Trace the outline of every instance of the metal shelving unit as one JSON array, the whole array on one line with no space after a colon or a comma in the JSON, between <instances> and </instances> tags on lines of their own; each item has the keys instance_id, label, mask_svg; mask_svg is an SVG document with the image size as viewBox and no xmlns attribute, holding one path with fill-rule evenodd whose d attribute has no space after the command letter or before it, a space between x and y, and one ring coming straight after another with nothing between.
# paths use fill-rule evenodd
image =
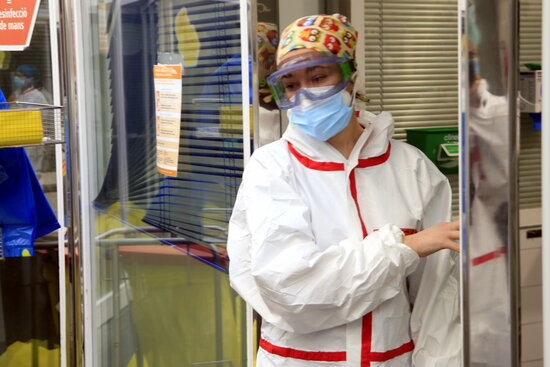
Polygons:
<instances>
[{"instance_id":1,"label":"metal shelving unit","mask_svg":"<svg viewBox=\"0 0 550 367\"><path fill-rule=\"evenodd\" d=\"M51 144L65 143L63 121L63 107L59 106L33 103L17 102L5 102L0 104L0 148L6 148L35 146Z\"/></svg>"}]
</instances>

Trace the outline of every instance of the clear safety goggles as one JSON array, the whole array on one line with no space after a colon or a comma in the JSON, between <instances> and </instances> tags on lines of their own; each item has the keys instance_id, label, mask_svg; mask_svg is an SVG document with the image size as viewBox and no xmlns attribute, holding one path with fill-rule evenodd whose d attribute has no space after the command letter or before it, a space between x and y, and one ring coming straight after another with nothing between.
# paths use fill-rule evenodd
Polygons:
<instances>
[{"instance_id":1,"label":"clear safety goggles","mask_svg":"<svg viewBox=\"0 0 550 367\"><path fill-rule=\"evenodd\" d=\"M347 59L334 57L301 57L299 56L284 63L282 67L276 72L270 75L267 79L268 85L275 100L280 109L289 109L301 104L302 99L306 98L311 101L315 101L325 99L339 92L347 86L352 79L353 72L352 61Z\"/></svg>"}]
</instances>

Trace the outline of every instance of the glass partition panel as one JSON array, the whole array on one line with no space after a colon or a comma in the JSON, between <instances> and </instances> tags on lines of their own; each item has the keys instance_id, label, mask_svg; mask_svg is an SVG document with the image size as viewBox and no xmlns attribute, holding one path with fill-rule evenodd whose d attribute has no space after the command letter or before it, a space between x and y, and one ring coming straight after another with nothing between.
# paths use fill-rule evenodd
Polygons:
<instances>
[{"instance_id":1,"label":"glass partition panel","mask_svg":"<svg viewBox=\"0 0 550 367\"><path fill-rule=\"evenodd\" d=\"M91 207L89 223L91 244L91 267L91 308L92 358L94 366L229 366L244 365L245 305L229 287L225 246L228 221L242 173L243 161L240 31L240 6L238 1L120 1L108 2L87 0L82 2L83 15L84 41L87 119L85 128L87 151L81 151L89 168L81 173L89 188L89 198L82 198L84 206ZM154 76L154 67L161 65L181 65L183 76L170 81L176 91L173 105ZM161 173L166 152L175 152L176 174L171 176ZM166 117L175 118L176 134L168 139L164 136ZM178 108L176 112L163 110L166 106ZM181 96L181 110L177 101Z\"/></svg>"},{"instance_id":2,"label":"glass partition panel","mask_svg":"<svg viewBox=\"0 0 550 367\"><path fill-rule=\"evenodd\" d=\"M107 212L124 221L136 213L144 223L166 230L174 237L181 237L192 243L211 249L219 255L217 266L224 267L226 226L242 172L242 116L239 5L235 2L136 2L124 4L97 4L107 21L103 32L110 32L109 47L99 50L93 59L98 87L103 91L102 104L97 106L96 116L102 119L95 125L102 130L96 132L96 138L102 149L97 151L98 170L103 170L102 174L96 176L98 190L93 205L98 211ZM155 114L155 91L152 66L163 63L174 55L183 62L181 124L177 145L178 155L178 174L173 177L160 174L157 169L157 128ZM98 46L109 33L97 35ZM119 207L113 211L112 206L118 203Z\"/></svg>"}]
</instances>

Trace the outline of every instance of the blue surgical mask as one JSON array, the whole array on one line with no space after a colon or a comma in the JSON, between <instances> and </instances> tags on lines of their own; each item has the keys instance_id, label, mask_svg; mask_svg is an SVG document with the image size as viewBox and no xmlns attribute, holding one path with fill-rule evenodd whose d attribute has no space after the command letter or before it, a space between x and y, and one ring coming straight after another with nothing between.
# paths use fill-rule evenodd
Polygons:
<instances>
[{"instance_id":1,"label":"blue surgical mask","mask_svg":"<svg viewBox=\"0 0 550 367\"><path fill-rule=\"evenodd\" d=\"M25 85L26 84L26 80L27 79L16 76L14 76L13 79L13 84L14 90L22 89Z\"/></svg>"},{"instance_id":2,"label":"blue surgical mask","mask_svg":"<svg viewBox=\"0 0 550 367\"><path fill-rule=\"evenodd\" d=\"M289 109L287 113L290 121L308 135L322 141L326 141L340 132L347 126L351 118L353 111L353 106L350 105L352 98L349 92L344 89L343 90L323 100L311 101L308 99L303 99L300 105ZM328 87L320 87L316 88L309 88L308 91L314 94L323 90Z\"/></svg>"}]
</instances>

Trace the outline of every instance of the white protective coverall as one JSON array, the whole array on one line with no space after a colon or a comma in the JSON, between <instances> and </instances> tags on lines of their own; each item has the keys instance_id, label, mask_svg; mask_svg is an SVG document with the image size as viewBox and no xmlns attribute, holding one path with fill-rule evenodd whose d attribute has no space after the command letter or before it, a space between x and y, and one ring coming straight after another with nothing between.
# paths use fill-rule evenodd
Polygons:
<instances>
[{"instance_id":1,"label":"white protective coverall","mask_svg":"<svg viewBox=\"0 0 550 367\"><path fill-rule=\"evenodd\" d=\"M447 179L418 149L400 141L390 140L393 132L393 119L388 112L377 115L364 111L358 116L364 130L347 161L332 145L311 138L290 123L282 139L256 150L245 169L229 227L228 249L230 261L229 273L231 285L262 317L261 338L256 367L277 366L386 366L459 367L461 354L459 304L458 256L445 249L422 259L402 241L404 236L450 219L451 193Z\"/></svg>"}]
</instances>

